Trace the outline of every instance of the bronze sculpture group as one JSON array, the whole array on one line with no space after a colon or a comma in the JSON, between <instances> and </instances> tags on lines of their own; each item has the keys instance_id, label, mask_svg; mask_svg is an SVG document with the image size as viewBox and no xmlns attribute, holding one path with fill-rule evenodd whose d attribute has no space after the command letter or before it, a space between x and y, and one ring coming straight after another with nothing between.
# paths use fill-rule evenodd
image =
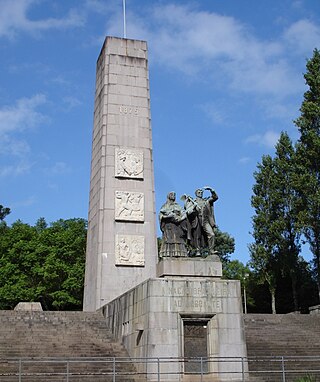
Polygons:
<instances>
[{"instance_id":1,"label":"bronze sculpture group","mask_svg":"<svg viewBox=\"0 0 320 382\"><path fill-rule=\"evenodd\" d=\"M169 192L166 203L161 208L159 213L160 227L163 235L160 250L160 257L177 257L217 255L214 247L215 243L215 236L214 229L216 226L214 215L214 203L218 198L217 193L210 186L195 190L195 198L185 194L180 198L185 203L183 208L176 201L176 196L175 192ZM206 197L203 196L204 190L210 191L210 196Z\"/></svg>"}]
</instances>

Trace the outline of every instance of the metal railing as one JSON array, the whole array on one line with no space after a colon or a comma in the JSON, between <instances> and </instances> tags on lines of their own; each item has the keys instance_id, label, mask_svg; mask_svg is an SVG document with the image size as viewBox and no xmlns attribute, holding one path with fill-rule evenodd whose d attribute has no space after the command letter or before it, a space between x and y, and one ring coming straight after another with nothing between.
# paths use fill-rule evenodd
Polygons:
<instances>
[{"instance_id":1,"label":"metal railing","mask_svg":"<svg viewBox=\"0 0 320 382\"><path fill-rule=\"evenodd\" d=\"M0 382L22 382L55 381L68 382L79 381L88 382L94 380L115 382L120 381L134 381L136 377L141 381L152 381L156 382L165 381L181 381L183 377L193 382L197 381L202 382L210 381L229 380L242 382L253 381L291 382L307 376L317 377L320 382L320 355L307 357L291 357L287 356L271 357L231 357L169 358L133 358L107 357L58 358L0 358Z\"/></svg>"}]
</instances>

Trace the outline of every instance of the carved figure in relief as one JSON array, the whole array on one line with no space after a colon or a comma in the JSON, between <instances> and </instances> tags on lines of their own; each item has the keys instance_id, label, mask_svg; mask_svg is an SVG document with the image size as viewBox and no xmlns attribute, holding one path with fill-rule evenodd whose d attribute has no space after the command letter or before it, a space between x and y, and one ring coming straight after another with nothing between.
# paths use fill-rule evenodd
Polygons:
<instances>
[{"instance_id":1,"label":"carved figure in relief","mask_svg":"<svg viewBox=\"0 0 320 382\"><path fill-rule=\"evenodd\" d=\"M115 195L116 197L116 206L115 211L116 215L116 219L139 220L139 221L143 220L144 214L144 204L143 206L144 200L143 193L128 192L122 191L116 191Z\"/></svg>"},{"instance_id":2,"label":"carved figure in relief","mask_svg":"<svg viewBox=\"0 0 320 382\"><path fill-rule=\"evenodd\" d=\"M124 236L118 235L116 241L116 265L144 265L144 240L143 236L138 236L130 235Z\"/></svg>"},{"instance_id":3,"label":"carved figure in relief","mask_svg":"<svg viewBox=\"0 0 320 382\"><path fill-rule=\"evenodd\" d=\"M212 255L216 255L216 251L214 249L214 244L215 236L214 229L216 225L214 214L214 202L218 199L218 195L212 188L207 186L202 189L197 189L195 192L196 197L194 199L187 195L183 195L182 199L185 203L184 207L187 215L188 237L188 241L192 247L196 249L196 255L201 255L201 249L208 248L209 254ZM203 197L204 190L209 191L211 195L208 197Z\"/></svg>"},{"instance_id":4,"label":"carved figure in relief","mask_svg":"<svg viewBox=\"0 0 320 382\"><path fill-rule=\"evenodd\" d=\"M160 257L183 257L187 256L186 237L187 230L186 217L186 213L182 207L176 202L176 196L175 192L170 192L167 196L167 200L165 204L161 207L159 215L160 225L162 233L162 241L160 249Z\"/></svg>"},{"instance_id":5,"label":"carved figure in relief","mask_svg":"<svg viewBox=\"0 0 320 382\"><path fill-rule=\"evenodd\" d=\"M143 157L142 152L138 152L131 150L125 149L121 149L116 152L116 158L117 162L116 171L116 176L129 177L139 178L143 172Z\"/></svg>"},{"instance_id":6,"label":"carved figure in relief","mask_svg":"<svg viewBox=\"0 0 320 382\"><path fill-rule=\"evenodd\" d=\"M120 240L120 241L118 244L119 255L121 260L125 261L129 261L131 256L131 251L127 243L125 238L123 236Z\"/></svg>"},{"instance_id":7,"label":"carved figure in relief","mask_svg":"<svg viewBox=\"0 0 320 382\"><path fill-rule=\"evenodd\" d=\"M141 213L142 208L141 203L143 195L144 194L132 194L131 196L130 194L129 200L131 208L131 214L134 215L140 215Z\"/></svg>"},{"instance_id":8,"label":"carved figure in relief","mask_svg":"<svg viewBox=\"0 0 320 382\"><path fill-rule=\"evenodd\" d=\"M121 216L122 214L125 216L130 215L131 213L131 208L129 204L129 200L130 194L127 192L116 192L116 198L119 199L119 204L118 202L119 208L117 212L118 216Z\"/></svg>"}]
</instances>

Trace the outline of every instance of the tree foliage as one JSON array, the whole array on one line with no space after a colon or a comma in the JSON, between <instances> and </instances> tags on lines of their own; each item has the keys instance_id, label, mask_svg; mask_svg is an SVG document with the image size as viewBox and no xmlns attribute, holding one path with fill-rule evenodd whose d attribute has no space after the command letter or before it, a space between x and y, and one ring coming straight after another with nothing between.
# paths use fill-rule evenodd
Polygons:
<instances>
[{"instance_id":1,"label":"tree foliage","mask_svg":"<svg viewBox=\"0 0 320 382\"><path fill-rule=\"evenodd\" d=\"M13 223L11 227L7 227L0 236L0 309L12 309L19 301L41 301L45 309L60 310L81 309L83 292L86 237L86 221L82 219L59 220L48 226L42 217L33 227L20 221Z\"/></svg>"},{"instance_id":2,"label":"tree foliage","mask_svg":"<svg viewBox=\"0 0 320 382\"><path fill-rule=\"evenodd\" d=\"M10 214L11 210L10 212L10 208L6 207L5 207L2 205L0 205L0 221L3 221L8 214Z\"/></svg>"},{"instance_id":3,"label":"tree foliage","mask_svg":"<svg viewBox=\"0 0 320 382\"><path fill-rule=\"evenodd\" d=\"M301 206L301 202L294 186L296 180L295 151L291 141L287 133L282 132L276 147L275 157L264 156L255 175L256 183L253 189L252 205L255 209L255 215L253 219L253 235L255 242L250 246L251 258L251 264L260 276L260 281L268 283L272 299L272 312L276 313L276 298L277 278L286 276L290 277L294 310L299 310L297 284L298 259L301 248L300 241L300 226L298 216Z\"/></svg>"},{"instance_id":4,"label":"tree foliage","mask_svg":"<svg viewBox=\"0 0 320 382\"><path fill-rule=\"evenodd\" d=\"M300 133L300 138L294 147L287 134L283 132L276 146L274 158L269 155L263 156L254 175L256 183L253 188L252 205L255 211L253 218L253 233L254 242L250 246L251 260L250 264L259 282L267 283L272 297L272 312L276 313L276 299L277 286L286 280L291 279L291 292L294 309L298 310L302 305L302 298L298 286L302 279L301 275L305 272L310 279L310 270L306 270L302 259L299 255L301 250L301 234L303 234L310 246L314 259L313 263L320 297L320 55L319 51L315 50L313 56L307 63L307 71L304 77L309 88L304 95L304 100L301 107L301 116L295 121ZM280 301L280 293L277 293Z\"/></svg>"},{"instance_id":5,"label":"tree foliage","mask_svg":"<svg viewBox=\"0 0 320 382\"><path fill-rule=\"evenodd\" d=\"M300 109L301 115L295 122L300 133L300 137L297 143L297 159L296 163L298 176L296 186L302 201L302 207L299 215L300 223L313 255L314 268L316 275L319 297L320 301L320 54L319 50L315 49L312 58L308 60L306 66L307 70L304 76L308 89L304 94L304 99Z\"/></svg>"},{"instance_id":6,"label":"tree foliage","mask_svg":"<svg viewBox=\"0 0 320 382\"><path fill-rule=\"evenodd\" d=\"M291 280L292 293L295 310L299 309L297 286L298 258L301 249L300 240L301 235L299 226L298 213L301 207L301 203L294 186L296 177L295 156L295 151L291 141L287 133L282 132L276 147L276 151L274 159L274 180L276 184L275 195L275 201L277 208L277 212L276 216L277 222L277 233L278 249L280 268L283 275L288 275Z\"/></svg>"},{"instance_id":7,"label":"tree foliage","mask_svg":"<svg viewBox=\"0 0 320 382\"><path fill-rule=\"evenodd\" d=\"M255 214L252 219L253 223L253 230L252 234L255 241L249 247L251 258L250 265L253 269L259 275L261 283L267 282L272 300L272 313L276 312L275 302L276 280L276 275L279 261L278 250L278 223L276 218L277 214L277 205L275 199L275 193L276 185L274 179L274 160L268 155L264 155L262 161L258 165L258 170L253 174L256 182L253 187L253 195L251 199L252 206L255 210Z\"/></svg>"},{"instance_id":8,"label":"tree foliage","mask_svg":"<svg viewBox=\"0 0 320 382\"><path fill-rule=\"evenodd\" d=\"M235 250L235 240L229 233L221 231L217 226L215 229L215 249L217 252L223 264L226 264L229 260L230 256Z\"/></svg>"}]
</instances>

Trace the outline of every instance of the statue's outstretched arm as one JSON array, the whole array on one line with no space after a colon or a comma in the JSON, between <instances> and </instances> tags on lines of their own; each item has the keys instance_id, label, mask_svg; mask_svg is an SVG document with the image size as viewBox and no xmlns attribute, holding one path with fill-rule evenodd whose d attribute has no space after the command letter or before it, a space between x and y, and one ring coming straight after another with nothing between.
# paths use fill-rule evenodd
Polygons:
<instances>
[{"instance_id":1,"label":"statue's outstretched arm","mask_svg":"<svg viewBox=\"0 0 320 382\"><path fill-rule=\"evenodd\" d=\"M206 187L203 187L203 189L210 191L212 200L212 202L216 202L214 201L218 200L218 196L215 190L212 188L208 186L204 186Z\"/></svg>"}]
</instances>

